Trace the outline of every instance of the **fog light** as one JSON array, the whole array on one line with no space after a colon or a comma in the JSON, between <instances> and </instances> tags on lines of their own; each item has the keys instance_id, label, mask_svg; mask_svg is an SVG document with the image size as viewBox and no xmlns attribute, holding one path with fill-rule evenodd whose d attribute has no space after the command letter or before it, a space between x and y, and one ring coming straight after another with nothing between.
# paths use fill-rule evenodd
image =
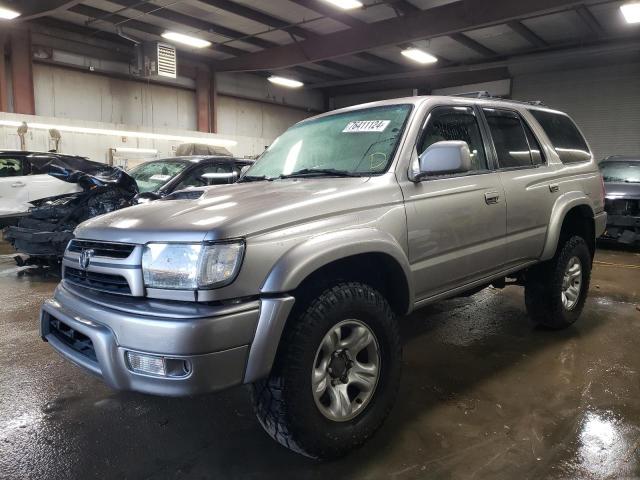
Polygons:
<instances>
[{"instance_id":1,"label":"fog light","mask_svg":"<svg viewBox=\"0 0 640 480\"><path fill-rule=\"evenodd\" d=\"M133 352L127 351L126 356L130 369L135 372L138 373L166 376L166 365L164 357L145 355Z\"/></svg>"}]
</instances>

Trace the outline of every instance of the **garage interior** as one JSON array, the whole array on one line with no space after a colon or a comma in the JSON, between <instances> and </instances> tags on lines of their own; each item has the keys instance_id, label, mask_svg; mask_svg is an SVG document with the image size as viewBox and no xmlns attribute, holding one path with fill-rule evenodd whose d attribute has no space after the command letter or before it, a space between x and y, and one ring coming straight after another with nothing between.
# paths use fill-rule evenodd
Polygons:
<instances>
[{"instance_id":1,"label":"garage interior","mask_svg":"<svg viewBox=\"0 0 640 480\"><path fill-rule=\"evenodd\" d=\"M570 115L583 132L597 161L616 155L640 157L640 4L634 0L491 0L69 0L0 0L0 151L59 152L130 170L146 161L175 157L184 143L228 150L237 159L253 161L290 126L313 115L368 102L404 97L488 92L492 97L539 102ZM41 339L38 320L41 306L61 281L53 269L16 265L14 247L0 240L0 416L0 478L326 478L584 478L593 479L640 478L640 357L636 335L640 335L640 249L632 244L597 244L588 300L578 323L558 333L532 326L526 315L522 287L487 288L475 294L436 302L402 319L403 373L395 408L372 440L342 459L318 463L282 448L260 429L246 387L182 399L115 391L62 358Z\"/></svg>"}]
</instances>

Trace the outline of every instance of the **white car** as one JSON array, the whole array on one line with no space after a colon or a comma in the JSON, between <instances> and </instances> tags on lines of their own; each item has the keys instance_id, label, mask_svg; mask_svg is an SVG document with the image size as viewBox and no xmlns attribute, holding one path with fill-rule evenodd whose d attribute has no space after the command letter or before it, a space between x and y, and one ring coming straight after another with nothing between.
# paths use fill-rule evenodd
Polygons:
<instances>
[{"instance_id":1,"label":"white car","mask_svg":"<svg viewBox=\"0 0 640 480\"><path fill-rule=\"evenodd\" d=\"M50 165L59 165L66 168L75 168L88 161L84 158L54 153L45 153L18 151L0 151L0 218L26 212L30 206L29 202L47 197L82 191L78 184L62 181L47 173Z\"/></svg>"}]
</instances>

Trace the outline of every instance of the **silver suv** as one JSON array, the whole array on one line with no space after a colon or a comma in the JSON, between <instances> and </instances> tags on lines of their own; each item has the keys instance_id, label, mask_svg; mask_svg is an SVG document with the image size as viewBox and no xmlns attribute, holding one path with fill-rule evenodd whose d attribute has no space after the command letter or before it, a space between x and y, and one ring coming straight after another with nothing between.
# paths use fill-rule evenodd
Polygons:
<instances>
[{"instance_id":1,"label":"silver suv","mask_svg":"<svg viewBox=\"0 0 640 480\"><path fill-rule=\"evenodd\" d=\"M81 223L64 255L62 281L41 311L41 337L66 358L103 379L112 388L179 397L251 383L257 417L267 432L286 447L314 458L337 457L364 443L380 426L394 404L401 371L400 321L405 314L437 300L507 283L522 285L528 314L536 324L555 329L569 326L580 316L588 291L595 241L606 225L602 180L585 139L567 115L541 106L496 99L434 96L382 101L335 111L300 122L277 139L237 184L217 186L198 200L158 201L125 209Z\"/></svg>"}]
</instances>

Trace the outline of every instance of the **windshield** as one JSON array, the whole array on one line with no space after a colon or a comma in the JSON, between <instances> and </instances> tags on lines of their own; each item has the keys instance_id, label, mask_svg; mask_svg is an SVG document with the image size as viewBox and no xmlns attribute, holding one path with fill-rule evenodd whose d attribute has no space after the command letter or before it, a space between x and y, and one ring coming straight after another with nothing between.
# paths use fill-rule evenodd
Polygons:
<instances>
[{"instance_id":1,"label":"windshield","mask_svg":"<svg viewBox=\"0 0 640 480\"><path fill-rule=\"evenodd\" d=\"M601 163L600 168L605 182L636 183L640 183L640 161L610 161Z\"/></svg>"},{"instance_id":2,"label":"windshield","mask_svg":"<svg viewBox=\"0 0 640 480\"><path fill-rule=\"evenodd\" d=\"M189 164L185 162L171 161L147 162L133 168L129 173L136 181L140 193L149 192L155 192L172 178L184 170Z\"/></svg>"},{"instance_id":3,"label":"windshield","mask_svg":"<svg viewBox=\"0 0 640 480\"><path fill-rule=\"evenodd\" d=\"M278 138L273 143L247 172L243 180L280 178L290 176L337 175L352 176L365 176L382 173L387 169L393 158L394 153L412 106L403 104L358 110L328 116L300 123L292 127Z\"/></svg>"}]
</instances>

